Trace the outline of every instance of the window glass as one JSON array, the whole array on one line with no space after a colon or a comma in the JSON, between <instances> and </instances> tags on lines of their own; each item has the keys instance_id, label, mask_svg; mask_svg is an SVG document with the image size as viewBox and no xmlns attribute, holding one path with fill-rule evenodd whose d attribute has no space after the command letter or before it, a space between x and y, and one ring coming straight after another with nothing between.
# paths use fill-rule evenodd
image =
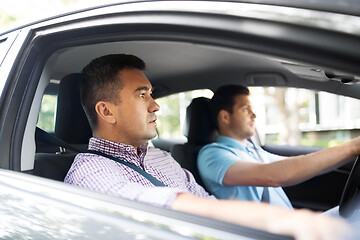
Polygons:
<instances>
[{"instance_id":1,"label":"window glass","mask_svg":"<svg viewBox=\"0 0 360 240\"><path fill-rule=\"evenodd\" d=\"M334 146L347 141L360 134L360 110L360 100L328 93L312 91L304 89L287 88L261 87L250 88L252 101L256 115L257 128L260 136L265 143L272 144L295 145L322 146L327 147Z\"/></svg>"},{"instance_id":2,"label":"window glass","mask_svg":"<svg viewBox=\"0 0 360 240\"><path fill-rule=\"evenodd\" d=\"M44 95L42 101L37 126L42 129L49 132L54 132L55 122L56 106L57 100L57 96L55 95L46 95L48 94Z\"/></svg>"},{"instance_id":3,"label":"window glass","mask_svg":"<svg viewBox=\"0 0 360 240\"><path fill-rule=\"evenodd\" d=\"M185 92L180 93L157 99L156 100L160 106L160 110L157 112L158 122L157 128L159 137L165 138L180 139L185 139L185 136L183 135L185 123L186 108L190 103L193 98L204 97L211 98L213 94L212 90L205 89L203 90L197 90Z\"/></svg>"}]
</instances>

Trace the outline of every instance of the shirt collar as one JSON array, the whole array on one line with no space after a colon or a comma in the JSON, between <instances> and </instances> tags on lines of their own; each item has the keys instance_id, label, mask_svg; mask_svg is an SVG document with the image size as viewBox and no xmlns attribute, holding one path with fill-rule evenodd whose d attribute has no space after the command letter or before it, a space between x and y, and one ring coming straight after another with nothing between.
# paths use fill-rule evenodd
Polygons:
<instances>
[{"instance_id":1,"label":"shirt collar","mask_svg":"<svg viewBox=\"0 0 360 240\"><path fill-rule=\"evenodd\" d=\"M219 135L216 137L216 141L224 144L230 147L231 147L244 150L248 147L252 147L251 143L248 140L245 144L233 138L221 135Z\"/></svg>"},{"instance_id":2,"label":"shirt collar","mask_svg":"<svg viewBox=\"0 0 360 240\"><path fill-rule=\"evenodd\" d=\"M138 147L139 154L137 154L135 149L133 146L107 140L99 138L92 137L91 139L90 137L88 149L90 150L94 150L99 151L123 160L133 163L137 165L143 165L143 163L146 153L147 153L148 143L143 144Z\"/></svg>"},{"instance_id":3,"label":"shirt collar","mask_svg":"<svg viewBox=\"0 0 360 240\"><path fill-rule=\"evenodd\" d=\"M228 147L240 150L248 153L252 158L253 159L255 159L261 162L264 162L264 159L259 152L259 148L257 147L248 140L247 140L245 144L235 139L228 137L219 135L217 138L217 142L219 142L227 146Z\"/></svg>"}]
</instances>

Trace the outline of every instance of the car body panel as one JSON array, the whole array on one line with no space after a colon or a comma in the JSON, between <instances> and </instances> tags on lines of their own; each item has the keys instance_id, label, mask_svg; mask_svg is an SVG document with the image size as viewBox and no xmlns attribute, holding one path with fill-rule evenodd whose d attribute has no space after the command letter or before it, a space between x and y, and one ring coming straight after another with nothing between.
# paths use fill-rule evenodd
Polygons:
<instances>
[{"instance_id":1,"label":"car body panel","mask_svg":"<svg viewBox=\"0 0 360 240\"><path fill-rule=\"evenodd\" d=\"M105 195L33 176L10 172L5 170L0 170L0 187L1 191L0 206L1 219L0 238L5 239L26 239L30 237L36 239L97 239L101 238L112 239L196 239L261 239L265 237L269 239L290 239L276 236L230 224L207 219L192 215L160 208L145 204ZM220 229L225 227L226 231Z\"/></svg>"}]
</instances>

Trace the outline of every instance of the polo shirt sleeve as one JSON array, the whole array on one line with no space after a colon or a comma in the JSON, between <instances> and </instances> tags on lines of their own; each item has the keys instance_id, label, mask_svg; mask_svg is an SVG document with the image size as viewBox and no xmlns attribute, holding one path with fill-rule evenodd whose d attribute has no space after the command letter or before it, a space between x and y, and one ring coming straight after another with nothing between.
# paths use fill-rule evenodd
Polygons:
<instances>
[{"instance_id":1,"label":"polo shirt sleeve","mask_svg":"<svg viewBox=\"0 0 360 240\"><path fill-rule=\"evenodd\" d=\"M216 143L211 143L213 144L207 145L200 150L198 157L198 162L197 162L200 175L205 183L208 182L216 183L222 185L223 185L223 179L228 168L233 164L238 161L238 158L232 150L221 145Z\"/></svg>"}]
</instances>

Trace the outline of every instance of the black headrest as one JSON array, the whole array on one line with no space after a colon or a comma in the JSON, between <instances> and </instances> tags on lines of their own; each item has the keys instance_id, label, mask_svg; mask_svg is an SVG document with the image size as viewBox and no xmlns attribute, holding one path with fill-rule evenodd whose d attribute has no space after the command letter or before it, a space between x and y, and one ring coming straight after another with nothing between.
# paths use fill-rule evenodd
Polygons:
<instances>
[{"instance_id":1,"label":"black headrest","mask_svg":"<svg viewBox=\"0 0 360 240\"><path fill-rule=\"evenodd\" d=\"M59 90L58 94L57 107L55 127L55 135L59 138L71 144L88 144L89 138L93 135L84 111L81 105L80 98L80 89L79 84L82 77L81 73L75 73L66 76L62 79L59 85Z\"/></svg>"},{"instance_id":2,"label":"black headrest","mask_svg":"<svg viewBox=\"0 0 360 240\"><path fill-rule=\"evenodd\" d=\"M188 143L191 143L199 145L204 145L215 141L216 133L215 127L211 119L209 108L209 103L210 99L203 97L194 98L191 103L187 108L186 113L186 120L185 135L188 139Z\"/></svg>"}]
</instances>

